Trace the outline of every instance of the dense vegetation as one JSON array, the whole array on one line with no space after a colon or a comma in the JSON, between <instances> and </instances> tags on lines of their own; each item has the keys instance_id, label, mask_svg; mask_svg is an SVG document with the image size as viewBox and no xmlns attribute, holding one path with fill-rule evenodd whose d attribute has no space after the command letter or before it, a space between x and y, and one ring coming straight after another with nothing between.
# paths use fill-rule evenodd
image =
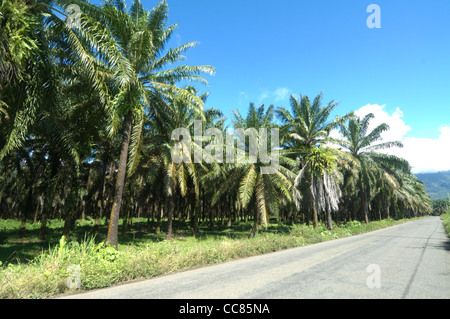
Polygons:
<instances>
[{"instance_id":1,"label":"dense vegetation","mask_svg":"<svg viewBox=\"0 0 450 319\"><path fill-rule=\"evenodd\" d=\"M447 199L441 199L433 200L432 203L433 211L433 215L441 215L446 213L450 208L450 199L446 198Z\"/></svg>"},{"instance_id":2,"label":"dense vegetation","mask_svg":"<svg viewBox=\"0 0 450 319\"><path fill-rule=\"evenodd\" d=\"M441 215L440 215L443 222L444 227L449 237L450 237L450 208L447 212Z\"/></svg>"},{"instance_id":3,"label":"dense vegetation","mask_svg":"<svg viewBox=\"0 0 450 319\"><path fill-rule=\"evenodd\" d=\"M415 175L426 185L427 192L433 200L443 199L447 198L448 200L450 197L450 171L441 171L443 172L429 173L419 173Z\"/></svg>"},{"instance_id":4,"label":"dense vegetation","mask_svg":"<svg viewBox=\"0 0 450 319\"><path fill-rule=\"evenodd\" d=\"M225 118L220 110L205 107L207 96L193 86L180 86L187 81L208 82L201 74L214 74L213 66L184 66L182 54L197 43L188 43L176 48L166 48L176 25L167 26L168 5L163 1L147 12L137 0L128 9L124 1L107 1L101 6L93 6L79 0L35 1L12 0L1 2L0 78L0 218L21 219L20 233L25 234L26 223L40 223L40 240L46 239L48 219L64 220L63 234L69 239L78 219L94 219L92 233L97 233L101 217L108 227L106 243L118 247L119 220L123 219L120 231L126 234L134 218L144 217L155 222L156 233L160 232L163 219L169 221L163 230L168 240L173 237L173 221L189 221L193 235L199 234L199 222L213 227L217 224L253 220L252 237L263 227L267 228L270 218L291 223L303 222L317 227L322 219L331 230L334 223L420 216L431 212L431 202L422 183L414 176L405 160L379 152L385 148L402 146L399 142L380 142L380 134L390 128L384 124L368 131L373 114L360 119L351 113L331 119L330 114L338 105L334 101L322 106L322 93L311 101L307 96L291 97L290 109L250 105L247 115L234 112L233 128L279 128L281 144L278 168L271 174L263 174L264 164L248 160L232 163L209 161L175 163L173 156L178 144L171 135L174 129L184 127L194 136L193 120L201 120L203 132L213 127L226 132ZM81 7L80 26L69 25L58 16L73 3ZM190 148L204 150L209 146L207 141L193 141ZM341 131L341 139L330 138L333 130ZM250 152L248 141L244 152Z\"/></svg>"}]
</instances>

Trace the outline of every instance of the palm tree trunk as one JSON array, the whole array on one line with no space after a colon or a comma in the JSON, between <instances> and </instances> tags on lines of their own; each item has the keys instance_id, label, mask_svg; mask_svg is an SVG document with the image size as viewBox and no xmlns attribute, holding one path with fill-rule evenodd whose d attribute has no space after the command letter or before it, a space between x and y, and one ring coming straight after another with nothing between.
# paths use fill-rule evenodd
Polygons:
<instances>
[{"instance_id":1,"label":"palm tree trunk","mask_svg":"<svg viewBox=\"0 0 450 319\"><path fill-rule=\"evenodd\" d=\"M97 203L97 207L95 211L95 220L94 225L92 230L92 234L97 234L100 222L100 218L103 217L105 205L104 196L105 196L106 174L106 164L107 163L103 162L102 169L102 179L101 186L99 190Z\"/></svg>"},{"instance_id":2,"label":"palm tree trunk","mask_svg":"<svg viewBox=\"0 0 450 319\"><path fill-rule=\"evenodd\" d=\"M365 223L369 223L368 216L368 205L366 195L362 182L360 182L360 192L361 202L363 214L364 219Z\"/></svg>"},{"instance_id":3,"label":"palm tree trunk","mask_svg":"<svg viewBox=\"0 0 450 319\"><path fill-rule=\"evenodd\" d=\"M67 240L68 240L70 236L70 232L73 228L74 202L69 193L70 188L68 182L67 184L67 180L64 184L63 191L63 198L65 198L65 201L62 209L65 215L64 216L64 221L63 234Z\"/></svg>"},{"instance_id":4,"label":"palm tree trunk","mask_svg":"<svg viewBox=\"0 0 450 319\"><path fill-rule=\"evenodd\" d=\"M327 209L327 222L329 230L333 230L332 220L331 213L329 209Z\"/></svg>"},{"instance_id":5,"label":"palm tree trunk","mask_svg":"<svg viewBox=\"0 0 450 319\"><path fill-rule=\"evenodd\" d=\"M117 161L113 160L109 163L109 180L108 184L106 188L105 209L105 211L110 211L112 208L112 199L114 195L116 178L116 162ZM109 222L110 214L105 213L105 225L109 225Z\"/></svg>"},{"instance_id":6,"label":"palm tree trunk","mask_svg":"<svg viewBox=\"0 0 450 319\"><path fill-rule=\"evenodd\" d=\"M215 216L214 215L214 211L212 207L210 207L209 212L209 229L212 230L215 228L214 220ZM217 212L217 207L215 209Z\"/></svg>"},{"instance_id":7,"label":"palm tree trunk","mask_svg":"<svg viewBox=\"0 0 450 319\"><path fill-rule=\"evenodd\" d=\"M158 200L158 205L156 206L155 211L157 215L157 223L155 232L156 234L160 234L161 230L161 219L164 214L164 207L163 203L159 203L159 201Z\"/></svg>"},{"instance_id":8,"label":"palm tree trunk","mask_svg":"<svg viewBox=\"0 0 450 319\"><path fill-rule=\"evenodd\" d=\"M117 175L116 184L115 196L111 212L110 222L107 236L106 245L111 246L115 246L118 250L118 227L120 212L122 201L122 197L125 181L129 146L132 128L132 123L133 115L130 110L129 113L125 116L123 137L122 141L121 150Z\"/></svg>"},{"instance_id":9,"label":"palm tree trunk","mask_svg":"<svg viewBox=\"0 0 450 319\"><path fill-rule=\"evenodd\" d=\"M194 204L194 210L192 215L191 224L193 235L194 238L199 234L198 219L199 218L200 204L198 200L194 198L195 203Z\"/></svg>"},{"instance_id":10,"label":"palm tree trunk","mask_svg":"<svg viewBox=\"0 0 450 319\"><path fill-rule=\"evenodd\" d=\"M318 216L315 204L313 203L312 207L313 211L313 212L314 228L317 229L318 227Z\"/></svg>"},{"instance_id":11,"label":"palm tree trunk","mask_svg":"<svg viewBox=\"0 0 450 319\"><path fill-rule=\"evenodd\" d=\"M43 241L46 239L47 225L48 218L51 212L53 200L54 198L54 186L53 188L45 198L43 202L44 203L42 211L41 220L41 225L39 235L39 240Z\"/></svg>"},{"instance_id":12,"label":"palm tree trunk","mask_svg":"<svg viewBox=\"0 0 450 319\"><path fill-rule=\"evenodd\" d=\"M257 232L258 232L258 227L260 214L257 208L255 208L254 219L252 230L249 236L250 237L255 237Z\"/></svg>"},{"instance_id":13,"label":"palm tree trunk","mask_svg":"<svg viewBox=\"0 0 450 319\"><path fill-rule=\"evenodd\" d=\"M387 203L386 208L386 218L389 219L390 217L390 208L389 203Z\"/></svg>"},{"instance_id":14,"label":"palm tree trunk","mask_svg":"<svg viewBox=\"0 0 450 319\"><path fill-rule=\"evenodd\" d=\"M48 216L47 210L48 210L47 205L45 205L42 211L41 224L40 230L39 233L39 240L44 241L46 237L47 222Z\"/></svg>"},{"instance_id":15,"label":"palm tree trunk","mask_svg":"<svg viewBox=\"0 0 450 319\"><path fill-rule=\"evenodd\" d=\"M173 190L172 194L167 197L167 205L168 219L168 223L166 237L167 240L172 240L173 234L173 220L174 208L175 194L175 190Z\"/></svg>"},{"instance_id":16,"label":"palm tree trunk","mask_svg":"<svg viewBox=\"0 0 450 319\"><path fill-rule=\"evenodd\" d=\"M22 237L23 236L25 235L26 227L26 222L27 218L30 214L28 213L32 210L33 202L33 186L32 184L28 191L25 202L24 208L22 212L21 226L20 227L19 233Z\"/></svg>"},{"instance_id":17,"label":"palm tree trunk","mask_svg":"<svg viewBox=\"0 0 450 319\"><path fill-rule=\"evenodd\" d=\"M42 213L43 209L43 205L44 199L42 194L40 195L38 195L38 200L37 202L35 211L34 216L33 223L37 223L38 217Z\"/></svg>"}]
</instances>

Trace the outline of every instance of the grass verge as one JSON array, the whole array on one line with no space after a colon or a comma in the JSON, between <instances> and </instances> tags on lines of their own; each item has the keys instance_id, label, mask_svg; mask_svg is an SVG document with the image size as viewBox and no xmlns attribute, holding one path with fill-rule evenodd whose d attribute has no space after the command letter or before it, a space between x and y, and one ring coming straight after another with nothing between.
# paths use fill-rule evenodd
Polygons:
<instances>
[{"instance_id":1,"label":"grass verge","mask_svg":"<svg viewBox=\"0 0 450 319\"><path fill-rule=\"evenodd\" d=\"M448 213L443 214L440 216L442 221L445 229L448 235L450 236L450 211L446 212Z\"/></svg>"},{"instance_id":2,"label":"grass verge","mask_svg":"<svg viewBox=\"0 0 450 319\"><path fill-rule=\"evenodd\" d=\"M240 258L248 257L358 234L383 228L408 221L409 220L388 220L376 221L366 224L355 221L336 227L332 232L322 225L317 229L304 225L289 226L278 224L271 224L268 230L258 234L253 238L246 238L248 233L245 227L238 229L228 229L209 235L197 237L182 236L171 241L158 241L142 240L120 245L118 251L104 247L102 242L97 242L94 237L85 237L84 240L67 242L62 236L60 241L27 263L12 263L0 265L0 299L43 298L80 289L87 290L106 287L132 280L150 278L183 270Z\"/></svg>"}]
</instances>

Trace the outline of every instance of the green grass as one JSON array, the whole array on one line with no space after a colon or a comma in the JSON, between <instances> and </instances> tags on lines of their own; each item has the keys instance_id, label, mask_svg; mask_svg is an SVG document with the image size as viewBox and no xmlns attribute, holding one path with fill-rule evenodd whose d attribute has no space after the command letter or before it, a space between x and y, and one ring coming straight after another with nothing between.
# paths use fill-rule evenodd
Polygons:
<instances>
[{"instance_id":1,"label":"green grass","mask_svg":"<svg viewBox=\"0 0 450 319\"><path fill-rule=\"evenodd\" d=\"M450 211L447 211L447 213L443 214L440 216L443 223L445 229L448 235L450 236Z\"/></svg>"},{"instance_id":2,"label":"green grass","mask_svg":"<svg viewBox=\"0 0 450 319\"><path fill-rule=\"evenodd\" d=\"M74 276L70 265L78 266L81 288L86 290L107 287L115 284L132 280L148 278L171 273L186 269L247 257L320 242L353 235L394 225L405 221L386 220L373 222L366 225L356 221L337 227L331 232L322 224L317 230L310 226L302 225L289 226L282 224L270 224L267 230L259 233L253 238L248 238L252 223L239 223L230 228L220 227L210 230L206 226L201 228L201 235L195 238L191 236L186 223L179 223L175 239L171 241L164 241L164 234L156 234L148 229L145 220L137 220L128 234L120 238L119 251L104 248L103 243L105 232L104 226L96 237L89 237L88 233L92 227L91 221L79 222L76 232L70 242L61 241L62 223L52 220L49 229L49 241L45 243L37 242L37 232L39 228L35 225L30 225L25 238L18 237L18 221L0 221L0 228L7 238L0 246L2 265L0 269L0 298L42 298L76 290L68 288L67 279Z\"/></svg>"}]
</instances>

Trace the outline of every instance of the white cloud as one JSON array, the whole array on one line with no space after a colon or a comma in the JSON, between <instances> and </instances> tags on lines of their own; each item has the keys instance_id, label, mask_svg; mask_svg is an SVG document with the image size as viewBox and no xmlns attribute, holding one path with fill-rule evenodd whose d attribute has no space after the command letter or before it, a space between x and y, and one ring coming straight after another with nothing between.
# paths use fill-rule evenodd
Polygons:
<instances>
[{"instance_id":1,"label":"white cloud","mask_svg":"<svg viewBox=\"0 0 450 319\"><path fill-rule=\"evenodd\" d=\"M440 130L441 134L437 139L424 138L408 137L404 138L403 141L404 147L396 151L394 154L408 160L413 168L413 173L426 172L433 172L450 170L450 126L441 126Z\"/></svg>"},{"instance_id":2,"label":"white cloud","mask_svg":"<svg viewBox=\"0 0 450 319\"><path fill-rule=\"evenodd\" d=\"M404 136L412 129L402 120L403 112L398 108L391 114L384 110L385 106L374 104L368 104L355 111L356 115L361 117L369 113L373 113L375 117L371 122L369 130L382 123L386 123L390 126L390 130L386 132L382 135L384 141L399 141L403 142L404 147L385 150L384 152L398 156L408 160L412 167L413 173L426 172L433 172L446 170L450 170L450 126L442 125L440 129L441 135L436 139L412 137Z\"/></svg>"},{"instance_id":3,"label":"white cloud","mask_svg":"<svg viewBox=\"0 0 450 319\"><path fill-rule=\"evenodd\" d=\"M258 102L261 103L265 100L271 98L269 99L273 99L274 102L280 102L285 100L290 96L291 92L292 91L288 88L284 87L279 87L273 91L267 90L263 90L259 96L258 98Z\"/></svg>"},{"instance_id":4,"label":"white cloud","mask_svg":"<svg viewBox=\"0 0 450 319\"><path fill-rule=\"evenodd\" d=\"M275 97L275 102L278 102L284 100L289 97L290 93L291 92L289 88L279 87L281 88L277 88L274 93Z\"/></svg>"},{"instance_id":5,"label":"white cloud","mask_svg":"<svg viewBox=\"0 0 450 319\"><path fill-rule=\"evenodd\" d=\"M242 91L238 93L238 106L243 106L249 103L249 97L247 93L248 92Z\"/></svg>"},{"instance_id":6,"label":"white cloud","mask_svg":"<svg viewBox=\"0 0 450 319\"><path fill-rule=\"evenodd\" d=\"M362 117L370 113L373 113L375 117L371 121L369 130L370 130L383 123L388 124L390 128L388 131L383 133L382 137L384 141L401 141L403 138L411 129L402 119L403 113L398 107L391 116L384 109L385 105L369 104L355 111L355 115Z\"/></svg>"},{"instance_id":7,"label":"white cloud","mask_svg":"<svg viewBox=\"0 0 450 319\"><path fill-rule=\"evenodd\" d=\"M260 95L258 99L259 104L260 103L264 100L268 98L270 96L270 92L266 90L264 90Z\"/></svg>"}]
</instances>

